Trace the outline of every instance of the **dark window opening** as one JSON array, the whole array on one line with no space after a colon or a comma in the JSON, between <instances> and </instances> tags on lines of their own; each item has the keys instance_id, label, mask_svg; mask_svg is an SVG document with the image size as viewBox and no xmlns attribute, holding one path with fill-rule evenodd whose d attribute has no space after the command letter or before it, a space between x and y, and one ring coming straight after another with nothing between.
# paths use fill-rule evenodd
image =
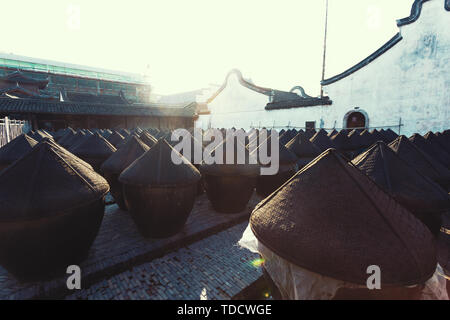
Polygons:
<instances>
[{"instance_id":1,"label":"dark window opening","mask_svg":"<svg viewBox=\"0 0 450 320\"><path fill-rule=\"evenodd\" d=\"M305 125L306 130L315 130L316 124L316 122L314 121L307 121L306 120Z\"/></svg>"},{"instance_id":2,"label":"dark window opening","mask_svg":"<svg viewBox=\"0 0 450 320\"><path fill-rule=\"evenodd\" d=\"M364 115L360 112L353 112L349 114L347 118L346 125L347 128L362 128L366 127L366 120Z\"/></svg>"}]
</instances>

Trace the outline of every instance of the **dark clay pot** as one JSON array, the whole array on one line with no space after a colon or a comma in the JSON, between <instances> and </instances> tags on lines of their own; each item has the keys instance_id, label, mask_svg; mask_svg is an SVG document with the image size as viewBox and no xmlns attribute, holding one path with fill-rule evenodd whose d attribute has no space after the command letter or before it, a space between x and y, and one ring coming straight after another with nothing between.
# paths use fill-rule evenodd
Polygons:
<instances>
[{"instance_id":1,"label":"dark clay pot","mask_svg":"<svg viewBox=\"0 0 450 320\"><path fill-rule=\"evenodd\" d=\"M384 287L382 286L380 290L371 290L367 288L339 288L333 300L400 300L419 300L421 295L422 286L411 287L413 288L403 287Z\"/></svg>"},{"instance_id":2,"label":"dark clay pot","mask_svg":"<svg viewBox=\"0 0 450 320\"><path fill-rule=\"evenodd\" d=\"M203 194L205 193L204 180L202 176L198 182L197 189L197 194L198 196ZM194 165L198 171L199 169L200 171L200 166L196 164Z\"/></svg>"},{"instance_id":3,"label":"dark clay pot","mask_svg":"<svg viewBox=\"0 0 450 320\"><path fill-rule=\"evenodd\" d=\"M199 181L197 185L197 196L199 196L205 193L204 181L203 176Z\"/></svg>"},{"instance_id":4,"label":"dark clay pot","mask_svg":"<svg viewBox=\"0 0 450 320\"><path fill-rule=\"evenodd\" d=\"M144 237L159 238L163 238L172 236L182 230L193 207L197 191L197 183L172 187L151 187L127 185L123 184L123 192L126 206L136 224L139 231Z\"/></svg>"},{"instance_id":5,"label":"dark clay pot","mask_svg":"<svg viewBox=\"0 0 450 320\"><path fill-rule=\"evenodd\" d=\"M0 163L0 172L4 169L5 169L11 164L4 163Z\"/></svg>"},{"instance_id":6,"label":"dark clay pot","mask_svg":"<svg viewBox=\"0 0 450 320\"><path fill-rule=\"evenodd\" d=\"M106 161L108 157L102 158L96 158L83 156L79 156L80 158L88 163L93 167L94 171L102 175L104 175L103 174L100 169L101 165Z\"/></svg>"},{"instance_id":7,"label":"dark clay pot","mask_svg":"<svg viewBox=\"0 0 450 320\"><path fill-rule=\"evenodd\" d=\"M40 219L17 222L0 222L0 262L7 270L20 279L26 281L47 279L56 275L64 274L69 265L76 265L83 261L88 255L89 250L98 233L104 214L104 199L103 198L84 206L66 210L50 217Z\"/></svg>"},{"instance_id":8,"label":"dark clay pot","mask_svg":"<svg viewBox=\"0 0 450 320\"><path fill-rule=\"evenodd\" d=\"M102 174L108 182L110 186L110 192L119 208L122 210L128 210L128 209L125 202L123 194L123 187L122 183L118 181L118 178L120 174L118 174L103 172Z\"/></svg>"},{"instance_id":9,"label":"dark clay pot","mask_svg":"<svg viewBox=\"0 0 450 320\"><path fill-rule=\"evenodd\" d=\"M275 175L262 175L257 177L256 193L264 198L268 196L276 190L295 174L297 172L294 170L289 170L284 172L280 172Z\"/></svg>"},{"instance_id":10,"label":"dark clay pot","mask_svg":"<svg viewBox=\"0 0 450 320\"><path fill-rule=\"evenodd\" d=\"M238 213L243 211L246 207L253 193L256 183L256 177L243 176L218 176L206 174L204 176L205 187L208 198L212 204L213 208L220 213Z\"/></svg>"}]
</instances>

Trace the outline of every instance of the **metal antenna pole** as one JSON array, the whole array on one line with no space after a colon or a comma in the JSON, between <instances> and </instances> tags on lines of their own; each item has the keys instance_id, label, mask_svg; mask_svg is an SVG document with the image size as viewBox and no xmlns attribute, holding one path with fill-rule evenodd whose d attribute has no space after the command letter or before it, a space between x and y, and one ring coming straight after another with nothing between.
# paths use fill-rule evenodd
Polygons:
<instances>
[{"instance_id":1,"label":"metal antenna pole","mask_svg":"<svg viewBox=\"0 0 450 320\"><path fill-rule=\"evenodd\" d=\"M323 56L322 75L322 81L325 80L325 76L326 58L326 52L327 38L328 20L328 0L326 0L326 7L325 24L324 39L323 52ZM321 93L320 95L322 99L323 97L323 87L321 84Z\"/></svg>"}]
</instances>

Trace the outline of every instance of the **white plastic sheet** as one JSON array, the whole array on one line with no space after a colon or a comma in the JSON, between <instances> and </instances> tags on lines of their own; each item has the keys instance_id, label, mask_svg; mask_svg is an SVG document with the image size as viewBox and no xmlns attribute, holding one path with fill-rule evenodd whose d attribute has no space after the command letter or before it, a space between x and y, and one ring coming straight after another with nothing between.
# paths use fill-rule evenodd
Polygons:
<instances>
[{"instance_id":1,"label":"white plastic sheet","mask_svg":"<svg viewBox=\"0 0 450 320\"><path fill-rule=\"evenodd\" d=\"M323 276L297 266L280 257L262 244L258 240L254 235L249 225L246 229L239 243L240 246L249 250L255 253L259 253L264 260L264 267L280 291L283 299L294 300L321 300L332 299L340 288L364 288L366 287ZM446 280L442 275L443 273L442 268L438 265L436 272L426 283L421 293L420 300L449 300L446 289Z\"/></svg>"}]
</instances>

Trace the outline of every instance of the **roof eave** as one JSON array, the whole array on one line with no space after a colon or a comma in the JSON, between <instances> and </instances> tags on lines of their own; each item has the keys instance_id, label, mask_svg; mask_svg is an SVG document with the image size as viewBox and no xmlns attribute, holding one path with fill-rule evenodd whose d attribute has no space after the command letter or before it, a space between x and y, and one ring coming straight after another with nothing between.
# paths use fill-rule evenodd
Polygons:
<instances>
[{"instance_id":1,"label":"roof eave","mask_svg":"<svg viewBox=\"0 0 450 320\"><path fill-rule=\"evenodd\" d=\"M275 110L290 109L297 108L314 107L319 106L332 105L332 100L329 99L329 97L322 97L324 98L319 98L305 99L302 101L297 100L289 101L290 100L284 101L268 103L265 107L265 110Z\"/></svg>"},{"instance_id":2,"label":"roof eave","mask_svg":"<svg viewBox=\"0 0 450 320\"><path fill-rule=\"evenodd\" d=\"M430 0L415 0L415 1L412 6L410 15L411 16L400 19L397 20L397 26L399 27L410 24L418 20L420 16L422 9L422 4ZM445 1L448 2L448 0Z\"/></svg>"},{"instance_id":3,"label":"roof eave","mask_svg":"<svg viewBox=\"0 0 450 320\"><path fill-rule=\"evenodd\" d=\"M387 42L380 48L369 56L352 67L341 73L331 78L321 81L321 85L325 86L331 84L349 76L355 72L361 69L369 64L376 59L381 56L393 47L403 39L401 33L399 32Z\"/></svg>"},{"instance_id":4,"label":"roof eave","mask_svg":"<svg viewBox=\"0 0 450 320\"><path fill-rule=\"evenodd\" d=\"M232 69L227 75L224 82L220 88L206 101L207 104L211 103L226 87L227 86L229 77L233 74L236 74L238 78L239 83L245 87L256 92L267 95L271 95L273 91L273 89L269 88L260 87L253 84L244 79L242 73L237 69Z\"/></svg>"},{"instance_id":5,"label":"roof eave","mask_svg":"<svg viewBox=\"0 0 450 320\"><path fill-rule=\"evenodd\" d=\"M372 54L368 57L352 67L341 73L331 78L321 81L321 85L325 86L331 84L344 78L364 67L396 45L396 44L402 40L401 32L399 32L391 39L379 49ZM422 11L422 7L424 3L431 0L415 0L412 6L410 16L397 20L397 26L400 27L410 24L418 20L420 16ZM448 11L450 11L450 0L445 0L444 8Z\"/></svg>"},{"instance_id":6,"label":"roof eave","mask_svg":"<svg viewBox=\"0 0 450 320\"><path fill-rule=\"evenodd\" d=\"M132 116L155 117L168 117L191 118L195 117L195 111L189 112L185 109L164 108L164 106L152 106L148 105L144 106L136 107L130 105L123 107L123 105L103 104L64 102L47 100L43 101L40 99L18 99L0 98L0 112L4 112L30 114L50 114L73 115L100 116ZM5 101L14 104L20 104L22 105L28 103L33 105L35 109L24 108L22 107L13 108L3 107L1 103ZM77 107L85 107L97 112L78 112L73 109ZM115 111L121 111L119 112L108 112L108 108ZM52 106L53 108L49 108L45 109L45 106ZM41 108L42 104L46 104ZM103 106L104 110L100 110ZM127 112L128 110L133 112Z\"/></svg>"}]
</instances>

